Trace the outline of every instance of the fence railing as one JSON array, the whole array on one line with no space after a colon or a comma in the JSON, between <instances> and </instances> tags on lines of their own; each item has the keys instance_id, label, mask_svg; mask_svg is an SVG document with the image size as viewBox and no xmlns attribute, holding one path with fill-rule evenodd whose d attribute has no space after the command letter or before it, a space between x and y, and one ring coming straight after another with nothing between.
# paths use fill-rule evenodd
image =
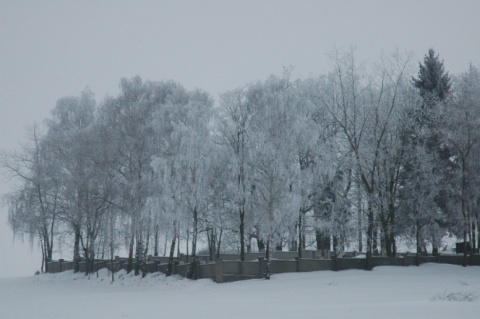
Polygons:
<instances>
[{"instance_id":1,"label":"fence railing","mask_svg":"<svg viewBox=\"0 0 480 319\"><path fill-rule=\"evenodd\" d=\"M218 283L257 278L261 278L265 275L267 262L263 254L250 253L246 261L240 261L238 255L220 255L220 259L210 262L210 256L196 256L194 264L191 256L180 255L173 262L172 273L184 277L193 269L193 279L211 279ZM349 253L340 258L334 256L330 258L330 252L312 251L305 251L307 256L317 258L305 258L302 251L302 258L295 257L295 252L276 252L270 263L270 273L275 274L293 272L305 272L327 270L337 271L353 269L366 269L366 259L354 253ZM414 254L405 253L395 257L372 257L372 266L408 266L426 263L434 263L462 265L463 255L418 256ZM140 264L141 270L147 273L161 272L166 273L168 265L168 257L149 257L147 261ZM122 269L126 270L128 259L116 256L114 260L94 260L93 265L93 272L103 268L116 272ZM48 262L49 273L56 273L74 269L74 262L61 260ZM469 257L469 265L480 266L480 255L472 253ZM84 272L86 268L86 263L82 260L79 264L79 271ZM134 268L137 261L133 261Z\"/></svg>"}]
</instances>

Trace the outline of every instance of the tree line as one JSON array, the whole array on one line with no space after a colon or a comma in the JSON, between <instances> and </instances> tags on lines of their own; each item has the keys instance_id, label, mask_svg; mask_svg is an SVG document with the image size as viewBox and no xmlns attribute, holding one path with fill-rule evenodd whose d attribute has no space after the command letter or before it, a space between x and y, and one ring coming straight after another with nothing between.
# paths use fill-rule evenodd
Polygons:
<instances>
[{"instance_id":1,"label":"tree line","mask_svg":"<svg viewBox=\"0 0 480 319\"><path fill-rule=\"evenodd\" d=\"M338 256L349 246L366 252L368 266L375 250L385 251L388 256L396 256L398 239L414 242L419 254L428 243L437 254L445 234L454 235L478 249L479 197L480 73L474 65L457 77L450 77L438 55L430 48L415 77L410 56L397 53L380 58L371 69L358 62L353 51L333 52L330 72L307 79L292 79L290 71L221 94L217 104L207 92L198 89L190 91L173 81L144 81L139 77L120 80L120 94L97 103L92 92L86 88L79 96L60 98L49 118L29 131L30 141L19 151L1 153L1 164L16 180L16 187L5 197L9 210L9 222L16 235L27 235L38 242L42 252L42 271L56 251L71 249L77 272L81 258L86 261L87 274L92 271L94 258L111 258L123 248L128 251L128 270L139 274L148 254L170 256L169 270L180 245L195 259L199 245L207 247L212 259L221 251L237 252L242 260L246 251L265 251L268 262L274 250L298 250L299 256L304 248L333 249Z\"/></svg>"}]
</instances>

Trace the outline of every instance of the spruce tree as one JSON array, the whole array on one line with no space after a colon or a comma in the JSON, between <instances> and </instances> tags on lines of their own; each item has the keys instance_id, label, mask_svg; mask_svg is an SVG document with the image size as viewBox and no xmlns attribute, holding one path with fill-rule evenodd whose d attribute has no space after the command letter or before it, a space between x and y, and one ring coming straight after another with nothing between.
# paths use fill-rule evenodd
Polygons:
<instances>
[{"instance_id":1,"label":"spruce tree","mask_svg":"<svg viewBox=\"0 0 480 319\"><path fill-rule=\"evenodd\" d=\"M413 134L411 143L420 147L424 147L427 154L432 157L432 161L433 167L430 169L443 181L439 184L446 185L452 172L451 162L449 160L452 154L450 149L442 142L441 125L442 112L444 111L442 107L448 99L451 91L452 81L449 75L445 70L443 60L440 60L439 55L431 48L425 56L423 62L419 64L419 69L417 78L412 78L413 85L417 90L423 101L422 105L418 109L414 111L415 125L415 134ZM431 242L433 247L432 252L434 254L438 253L439 243L443 230L448 226L441 222L445 217L449 195L448 187L441 187L437 191L435 198L435 203L439 209L438 214L434 219L436 223L430 226L428 232L431 237ZM418 163L411 163L412 167L419 167ZM419 174L414 169L411 174ZM435 188L432 184L432 189Z\"/></svg>"},{"instance_id":2,"label":"spruce tree","mask_svg":"<svg viewBox=\"0 0 480 319\"><path fill-rule=\"evenodd\" d=\"M444 101L449 95L451 87L451 79L447 71L445 72L443 61L439 59L439 54L435 55L435 51L431 48L428 53L424 58L424 63L419 63L419 67L418 78L413 78L413 84L418 89L420 94L424 100L430 101L434 99L438 101Z\"/></svg>"},{"instance_id":3,"label":"spruce tree","mask_svg":"<svg viewBox=\"0 0 480 319\"><path fill-rule=\"evenodd\" d=\"M413 85L417 90L423 101L420 108L416 109L412 114L415 118L417 129L416 137L420 139L418 142L423 141L430 152L436 152L440 158L447 159L450 157L449 150L442 147L440 140L439 131L440 119L442 115L442 109L441 105L445 103L449 97L452 85L452 81L449 75L445 70L443 60L440 60L439 55L431 48L425 56L423 63L419 63L418 78L412 78Z\"/></svg>"}]
</instances>

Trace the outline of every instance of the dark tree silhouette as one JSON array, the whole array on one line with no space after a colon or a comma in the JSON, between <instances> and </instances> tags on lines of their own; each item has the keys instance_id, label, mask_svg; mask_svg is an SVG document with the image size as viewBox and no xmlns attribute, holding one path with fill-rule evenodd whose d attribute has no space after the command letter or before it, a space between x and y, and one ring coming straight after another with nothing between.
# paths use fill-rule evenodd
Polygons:
<instances>
[{"instance_id":1,"label":"dark tree silhouette","mask_svg":"<svg viewBox=\"0 0 480 319\"><path fill-rule=\"evenodd\" d=\"M447 98L450 92L452 82L448 73L449 72L445 72L443 61L439 59L439 54L435 55L435 51L431 48L428 53L424 58L424 63L419 63L419 67L418 78L413 78L413 84L419 91L423 99L429 101L433 99L443 101Z\"/></svg>"}]
</instances>

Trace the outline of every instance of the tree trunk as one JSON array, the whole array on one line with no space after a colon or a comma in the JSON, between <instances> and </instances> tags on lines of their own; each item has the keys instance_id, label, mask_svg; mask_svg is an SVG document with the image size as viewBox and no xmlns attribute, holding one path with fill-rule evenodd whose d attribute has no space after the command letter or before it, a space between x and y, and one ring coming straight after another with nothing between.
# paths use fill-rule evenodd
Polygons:
<instances>
[{"instance_id":1,"label":"tree trunk","mask_svg":"<svg viewBox=\"0 0 480 319\"><path fill-rule=\"evenodd\" d=\"M265 252L265 242L261 239L257 238L257 243L258 251L261 252Z\"/></svg>"},{"instance_id":2,"label":"tree trunk","mask_svg":"<svg viewBox=\"0 0 480 319\"><path fill-rule=\"evenodd\" d=\"M180 242L181 244L180 237L180 226L177 231L177 256L180 257ZM188 255L187 258L188 260Z\"/></svg>"},{"instance_id":3,"label":"tree trunk","mask_svg":"<svg viewBox=\"0 0 480 319\"><path fill-rule=\"evenodd\" d=\"M270 236L269 234L269 239L267 239L266 252L266 270L264 278L266 279L270 279L270 275L271 257L271 253L270 240Z\"/></svg>"},{"instance_id":4,"label":"tree trunk","mask_svg":"<svg viewBox=\"0 0 480 319\"><path fill-rule=\"evenodd\" d=\"M190 235L190 231L188 227L187 226L186 235L187 235L186 242L186 259L187 263L189 262L190 258L189 259L190 255L189 247Z\"/></svg>"},{"instance_id":5,"label":"tree trunk","mask_svg":"<svg viewBox=\"0 0 480 319\"><path fill-rule=\"evenodd\" d=\"M135 234L136 233L132 232L129 245L129 251L127 265L127 273L130 273L133 269L133 260L134 250Z\"/></svg>"},{"instance_id":6,"label":"tree trunk","mask_svg":"<svg viewBox=\"0 0 480 319\"><path fill-rule=\"evenodd\" d=\"M245 244L244 240L245 224L245 213L244 209L240 207L239 210L240 223L239 227L240 239L240 259L241 261L245 261Z\"/></svg>"},{"instance_id":7,"label":"tree trunk","mask_svg":"<svg viewBox=\"0 0 480 319\"><path fill-rule=\"evenodd\" d=\"M338 256L339 251L338 247L339 243L338 240L338 236L333 236L333 251L336 257L337 256Z\"/></svg>"},{"instance_id":8,"label":"tree trunk","mask_svg":"<svg viewBox=\"0 0 480 319\"><path fill-rule=\"evenodd\" d=\"M358 189L357 202L358 208L357 217L358 219L357 224L358 230L357 228L358 236L358 251L361 252L363 251L363 232L362 227L363 229L362 221L363 217L361 199L361 195L359 190ZM357 185L360 189L360 185Z\"/></svg>"},{"instance_id":9,"label":"tree trunk","mask_svg":"<svg viewBox=\"0 0 480 319\"><path fill-rule=\"evenodd\" d=\"M421 253L420 233L420 224L418 220L417 219L416 228L416 244L417 248L416 261L416 266L419 266L419 257Z\"/></svg>"},{"instance_id":10,"label":"tree trunk","mask_svg":"<svg viewBox=\"0 0 480 319\"><path fill-rule=\"evenodd\" d=\"M388 221L382 218L382 251L384 251L388 257L393 257L393 245L392 241L393 235L391 232L390 226L388 223Z\"/></svg>"},{"instance_id":11,"label":"tree trunk","mask_svg":"<svg viewBox=\"0 0 480 319\"><path fill-rule=\"evenodd\" d=\"M472 220L471 225L471 236L472 248L472 252L475 253L477 252L476 235L476 227L475 220Z\"/></svg>"},{"instance_id":12,"label":"tree trunk","mask_svg":"<svg viewBox=\"0 0 480 319\"><path fill-rule=\"evenodd\" d=\"M383 252L387 255L385 256L391 257L391 250L390 235L387 233L383 232L382 247L382 252Z\"/></svg>"},{"instance_id":13,"label":"tree trunk","mask_svg":"<svg viewBox=\"0 0 480 319\"><path fill-rule=\"evenodd\" d=\"M159 225L157 224L155 225L154 240L154 255L155 257L159 256L159 249L158 251L159 245Z\"/></svg>"},{"instance_id":14,"label":"tree trunk","mask_svg":"<svg viewBox=\"0 0 480 319\"><path fill-rule=\"evenodd\" d=\"M465 267L467 266L467 233L469 230L469 221L468 214L466 208L466 194L467 182L466 167L465 158L462 158L462 185L461 192L462 190L461 199L461 205L462 213L464 220L463 234L464 240L464 250L463 255L462 266Z\"/></svg>"},{"instance_id":15,"label":"tree trunk","mask_svg":"<svg viewBox=\"0 0 480 319\"><path fill-rule=\"evenodd\" d=\"M191 254L194 260L196 257L196 248L197 244L198 228L198 212L196 206L193 211L193 224L192 243L192 252Z\"/></svg>"},{"instance_id":16,"label":"tree trunk","mask_svg":"<svg viewBox=\"0 0 480 319\"><path fill-rule=\"evenodd\" d=\"M216 231L212 228L207 228L207 240L209 253L210 261L214 261L216 252L216 241L217 241L215 233Z\"/></svg>"},{"instance_id":17,"label":"tree trunk","mask_svg":"<svg viewBox=\"0 0 480 319\"><path fill-rule=\"evenodd\" d=\"M438 242L436 234L436 229L433 229L432 240L432 256L434 256L438 255Z\"/></svg>"},{"instance_id":18,"label":"tree trunk","mask_svg":"<svg viewBox=\"0 0 480 319\"><path fill-rule=\"evenodd\" d=\"M298 226L298 257L301 258L302 258L302 244L301 246L302 240L302 214L301 209L299 213Z\"/></svg>"},{"instance_id":19,"label":"tree trunk","mask_svg":"<svg viewBox=\"0 0 480 319\"><path fill-rule=\"evenodd\" d=\"M373 233L372 244L372 248L374 255L378 255L378 250L379 252L378 245L378 223L377 225L374 221L373 228Z\"/></svg>"},{"instance_id":20,"label":"tree trunk","mask_svg":"<svg viewBox=\"0 0 480 319\"><path fill-rule=\"evenodd\" d=\"M46 261L52 261L53 253L53 237L55 221L55 218L53 218L50 227L50 237L49 239L47 234L46 236L47 242L47 250ZM46 268L48 271L48 264L46 264Z\"/></svg>"},{"instance_id":21,"label":"tree trunk","mask_svg":"<svg viewBox=\"0 0 480 319\"><path fill-rule=\"evenodd\" d=\"M87 249L82 241L83 241L83 238L81 236L81 240L82 246L85 262L85 275L87 275L89 274L90 266L90 261L88 249Z\"/></svg>"},{"instance_id":22,"label":"tree trunk","mask_svg":"<svg viewBox=\"0 0 480 319\"><path fill-rule=\"evenodd\" d=\"M146 255L147 257L150 243L150 228L148 228L147 233L145 245L143 256L145 261L146 259Z\"/></svg>"},{"instance_id":23,"label":"tree trunk","mask_svg":"<svg viewBox=\"0 0 480 319\"><path fill-rule=\"evenodd\" d=\"M74 272L76 273L80 271L80 264L79 266L80 260L80 231L79 227L74 227L75 236L74 241L74 249L73 253L74 267Z\"/></svg>"},{"instance_id":24,"label":"tree trunk","mask_svg":"<svg viewBox=\"0 0 480 319\"><path fill-rule=\"evenodd\" d=\"M396 242L395 237L393 233L391 233L390 236L391 253L391 257L396 257Z\"/></svg>"},{"instance_id":25,"label":"tree trunk","mask_svg":"<svg viewBox=\"0 0 480 319\"><path fill-rule=\"evenodd\" d=\"M464 232L463 237L464 241L463 252L462 266L465 267L467 266L467 249L468 251L467 242L467 232L464 227Z\"/></svg>"},{"instance_id":26,"label":"tree trunk","mask_svg":"<svg viewBox=\"0 0 480 319\"><path fill-rule=\"evenodd\" d=\"M267 247L266 256L267 260L266 265L266 270L265 279L270 279L270 275L271 271L270 269L272 250L271 252L272 247L273 235L273 225L274 219L273 212L274 214L273 207L273 202L271 199L268 204L268 230ZM269 193L272 197L273 193L273 187L272 179L270 179L269 189Z\"/></svg>"},{"instance_id":27,"label":"tree trunk","mask_svg":"<svg viewBox=\"0 0 480 319\"><path fill-rule=\"evenodd\" d=\"M222 236L223 232L223 228L222 230L221 228L218 240L218 243L216 251L217 253L217 259L221 258L220 257L220 251Z\"/></svg>"},{"instance_id":28,"label":"tree trunk","mask_svg":"<svg viewBox=\"0 0 480 319\"><path fill-rule=\"evenodd\" d=\"M110 255L111 273L112 283L113 283L115 278L114 277L115 270L114 267L114 224L113 213L110 217Z\"/></svg>"},{"instance_id":29,"label":"tree trunk","mask_svg":"<svg viewBox=\"0 0 480 319\"><path fill-rule=\"evenodd\" d=\"M477 231L479 231L477 240L477 253L480 253L480 223L477 218Z\"/></svg>"},{"instance_id":30,"label":"tree trunk","mask_svg":"<svg viewBox=\"0 0 480 319\"><path fill-rule=\"evenodd\" d=\"M170 251L166 276L168 276L172 275L173 265L173 261L174 257L175 247L177 236L177 231L176 224L174 221L174 232L171 244Z\"/></svg>"},{"instance_id":31,"label":"tree trunk","mask_svg":"<svg viewBox=\"0 0 480 319\"><path fill-rule=\"evenodd\" d=\"M163 256L165 257L167 252L168 240L168 231L166 232L165 233L164 245Z\"/></svg>"},{"instance_id":32,"label":"tree trunk","mask_svg":"<svg viewBox=\"0 0 480 319\"><path fill-rule=\"evenodd\" d=\"M89 249L89 273L93 273L94 272L94 268L95 254L93 242L92 244L91 242L88 251Z\"/></svg>"},{"instance_id":33,"label":"tree trunk","mask_svg":"<svg viewBox=\"0 0 480 319\"><path fill-rule=\"evenodd\" d=\"M194 207L193 212L193 224L192 245L192 261L190 265L190 268L188 273L187 278L191 279L195 279L196 263L197 263L196 256L196 246L197 242L198 226L198 212L196 207Z\"/></svg>"},{"instance_id":34,"label":"tree trunk","mask_svg":"<svg viewBox=\"0 0 480 319\"><path fill-rule=\"evenodd\" d=\"M137 233L136 238L135 260L135 264L134 271L135 276L138 276L140 273L140 267L142 262L143 246L143 239L141 235Z\"/></svg>"},{"instance_id":35,"label":"tree trunk","mask_svg":"<svg viewBox=\"0 0 480 319\"><path fill-rule=\"evenodd\" d=\"M147 257L149 248L150 236L150 227L147 228L147 233L145 247L143 252L142 261L143 259L142 266L142 277L143 279L146 275L147 274L146 269Z\"/></svg>"},{"instance_id":36,"label":"tree trunk","mask_svg":"<svg viewBox=\"0 0 480 319\"><path fill-rule=\"evenodd\" d=\"M41 270L42 274L43 272L48 273L48 266L47 268L45 249L44 245L42 241L42 237L40 235L40 239L41 243L40 244L42 252L42 259Z\"/></svg>"},{"instance_id":37,"label":"tree trunk","mask_svg":"<svg viewBox=\"0 0 480 319\"><path fill-rule=\"evenodd\" d=\"M366 264L366 270L372 270L372 252L373 248L374 230L374 220L373 203L372 194L369 194L368 207L368 217L367 238L367 243Z\"/></svg>"},{"instance_id":38,"label":"tree trunk","mask_svg":"<svg viewBox=\"0 0 480 319\"><path fill-rule=\"evenodd\" d=\"M317 250L324 252L326 250L330 251L331 242L330 240L330 236L323 233L318 229L316 231L316 236ZM324 258L326 256L325 252L324 254Z\"/></svg>"}]
</instances>

